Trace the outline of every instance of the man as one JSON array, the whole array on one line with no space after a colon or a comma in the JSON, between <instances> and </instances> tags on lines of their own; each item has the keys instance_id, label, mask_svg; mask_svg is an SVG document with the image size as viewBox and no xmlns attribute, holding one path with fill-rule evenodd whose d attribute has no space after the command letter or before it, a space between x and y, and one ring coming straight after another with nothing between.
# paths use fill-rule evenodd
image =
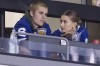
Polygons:
<instances>
[{"instance_id":1,"label":"man","mask_svg":"<svg viewBox=\"0 0 100 66\"><path fill-rule=\"evenodd\" d=\"M48 9L47 5L43 2L39 1L37 1L33 3L30 5L30 8L28 12L26 12L26 14L18 21L14 27L15 31L17 32L21 32L26 33L24 32L29 33L36 33L37 31L36 32L37 28L45 28L47 29L46 34L46 35L50 35L51 34L51 30L49 26L45 21L46 17L47 17ZM24 40L28 38L26 35L18 35L18 39L20 40Z\"/></svg>"},{"instance_id":2,"label":"man","mask_svg":"<svg viewBox=\"0 0 100 66\"><path fill-rule=\"evenodd\" d=\"M51 35L51 30L49 26L45 21L46 17L47 17L48 9L47 5L43 2L39 1L35 1L37 2L32 3L30 6L29 12L28 10L25 15L15 24L14 29L16 32L29 33L34 33L32 34L37 33L37 29L40 28L45 28L46 30L46 35ZM30 55L31 55L30 49L29 51L26 47L24 47L20 46L19 51L21 54ZM28 39L28 36L24 35L19 35L18 33L17 37L19 41L26 40ZM32 53L36 56L41 56L40 53L42 52L38 51L32 51Z\"/></svg>"}]
</instances>

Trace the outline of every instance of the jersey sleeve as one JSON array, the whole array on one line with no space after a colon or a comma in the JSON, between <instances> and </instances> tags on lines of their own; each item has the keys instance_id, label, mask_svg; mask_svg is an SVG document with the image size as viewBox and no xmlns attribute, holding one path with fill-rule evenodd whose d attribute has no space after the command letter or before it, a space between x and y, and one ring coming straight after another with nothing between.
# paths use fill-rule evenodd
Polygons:
<instances>
[{"instance_id":1,"label":"jersey sleeve","mask_svg":"<svg viewBox=\"0 0 100 66\"><path fill-rule=\"evenodd\" d=\"M29 31L26 25L25 25L21 23L17 23L14 28L16 31L17 32L25 33L29 33ZM28 37L25 35L18 34L18 36L17 34L18 39L22 40L26 40Z\"/></svg>"},{"instance_id":2,"label":"jersey sleeve","mask_svg":"<svg viewBox=\"0 0 100 66\"><path fill-rule=\"evenodd\" d=\"M86 28L83 32L82 32L80 41L83 42L88 43L88 32Z\"/></svg>"},{"instance_id":3,"label":"jersey sleeve","mask_svg":"<svg viewBox=\"0 0 100 66\"><path fill-rule=\"evenodd\" d=\"M52 36L56 36L61 37L61 33L59 29L55 30L52 34Z\"/></svg>"}]
</instances>

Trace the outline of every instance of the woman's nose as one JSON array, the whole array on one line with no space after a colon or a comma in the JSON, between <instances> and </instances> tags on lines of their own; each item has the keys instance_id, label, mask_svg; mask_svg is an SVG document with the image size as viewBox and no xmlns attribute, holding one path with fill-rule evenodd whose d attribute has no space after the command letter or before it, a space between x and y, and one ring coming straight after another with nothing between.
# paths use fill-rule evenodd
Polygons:
<instances>
[{"instance_id":1,"label":"woman's nose","mask_svg":"<svg viewBox=\"0 0 100 66\"><path fill-rule=\"evenodd\" d=\"M61 21L61 27L65 26L64 25L63 21L62 23Z\"/></svg>"}]
</instances>

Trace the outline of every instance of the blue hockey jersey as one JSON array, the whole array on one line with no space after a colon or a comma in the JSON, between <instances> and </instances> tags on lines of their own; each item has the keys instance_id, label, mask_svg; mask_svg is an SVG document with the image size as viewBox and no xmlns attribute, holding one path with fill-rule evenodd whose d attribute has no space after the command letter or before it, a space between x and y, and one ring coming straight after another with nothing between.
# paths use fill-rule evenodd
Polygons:
<instances>
[{"instance_id":1,"label":"blue hockey jersey","mask_svg":"<svg viewBox=\"0 0 100 66\"><path fill-rule=\"evenodd\" d=\"M87 29L81 26L78 26L77 30L75 34L75 35L72 36L74 40L74 41L78 41L87 43L88 41L88 33ZM56 29L58 30L54 31L52 35L55 36L61 37L62 34L61 29Z\"/></svg>"},{"instance_id":2,"label":"blue hockey jersey","mask_svg":"<svg viewBox=\"0 0 100 66\"><path fill-rule=\"evenodd\" d=\"M34 25L33 27L32 22L27 16L23 16L15 25L14 28L16 32L21 32L26 33L24 32L28 33L32 33L36 32L37 29L34 29ZM47 35L51 35L51 30L48 24L46 22L43 24L44 25L38 28L46 28L47 29L46 34ZM23 40L28 38L28 36L24 35L18 35L18 39L22 39Z\"/></svg>"}]
</instances>

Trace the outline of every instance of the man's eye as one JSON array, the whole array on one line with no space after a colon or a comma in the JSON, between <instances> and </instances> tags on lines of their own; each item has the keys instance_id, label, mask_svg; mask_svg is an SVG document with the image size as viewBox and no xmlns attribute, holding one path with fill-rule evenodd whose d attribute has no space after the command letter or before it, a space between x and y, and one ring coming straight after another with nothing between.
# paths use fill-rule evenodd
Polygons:
<instances>
[{"instance_id":1,"label":"man's eye","mask_svg":"<svg viewBox=\"0 0 100 66\"><path fill-rule=\"evenodd\" d=\"M43 12L38 12L41 14L43 14Z\"/></svg>"},{"instance_id":2,"label":"man's eye","mask_svg":"<svg viewBox=\"0 0 100 66\"><path fill-rule=\"evenodd\" d=\"M49 15L47 14L46 12L45 16Z\"/></svg>"}]
</instances>

